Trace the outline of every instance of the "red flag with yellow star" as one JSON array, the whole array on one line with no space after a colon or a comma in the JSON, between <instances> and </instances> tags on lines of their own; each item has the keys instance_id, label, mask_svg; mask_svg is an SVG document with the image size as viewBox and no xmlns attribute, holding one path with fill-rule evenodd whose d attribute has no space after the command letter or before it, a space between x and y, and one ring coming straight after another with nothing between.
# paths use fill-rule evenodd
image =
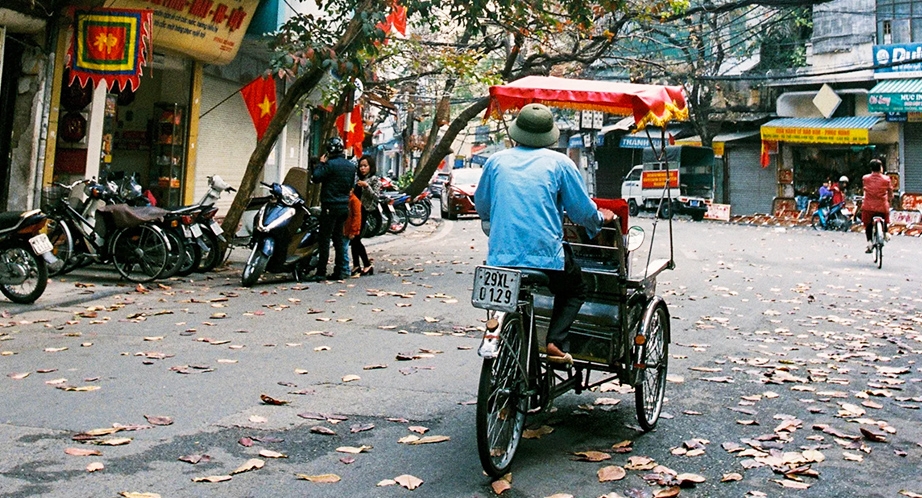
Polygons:
<instances>
[{"instance_id":1,"label":"red flag with yellow star","mask_svg":"<svg viewBox=\"0 0 922 498\"><path fill-rule=\"evenodd\" d=\"M257 140L260 140L264 134L277 109L276 98L276 87L273 77L270 75L263 77L258 77L240 90L242 96L253 121L257 136Z\"/></svg>"},{"instance_id":2,"label":"red flag with yellow star","mask_svg":"<svg viewBox=\"0 0 922 498\"><path fill-rule=\"evenodd\" d=\"M359 105L355 105L350 113L344 114L337 117L335 124L340 135L343 139L345 148L353 147L353 156L361 158L362 152L362 145L365 136L364 129L362 107Z\"/></svg>"}]
</instances>

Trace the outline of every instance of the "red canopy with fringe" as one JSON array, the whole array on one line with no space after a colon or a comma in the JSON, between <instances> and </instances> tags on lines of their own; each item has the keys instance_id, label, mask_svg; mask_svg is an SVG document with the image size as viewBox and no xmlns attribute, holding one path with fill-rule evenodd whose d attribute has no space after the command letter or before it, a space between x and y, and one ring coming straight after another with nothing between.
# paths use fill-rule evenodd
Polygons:
<instances>
[{"instance_id":1,"label":"red canopy with fringe","mask_svg":"<svg viewBox=\"0 0 922 498\"><path fill-rule=\"evenodd\" d=\"M688 118L688 110L682 86L651 85L538 76L529 76L503 85L491 86L490 91L491 101L486 115L499 116L503 113L519 109L529 103L539 103L554 107L578 110L595 110L618 115L633 115L637 129L641 129L648 125L661 126L672 120L683 120Z\"/></svg>"}]
</instances>

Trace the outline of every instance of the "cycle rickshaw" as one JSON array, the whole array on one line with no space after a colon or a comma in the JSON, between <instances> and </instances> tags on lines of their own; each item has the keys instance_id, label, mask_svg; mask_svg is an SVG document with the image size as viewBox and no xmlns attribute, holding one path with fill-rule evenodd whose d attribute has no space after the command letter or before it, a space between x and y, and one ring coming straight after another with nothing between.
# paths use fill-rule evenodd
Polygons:
<instances>
[{"instance_id":1,"label":"cycle rickshaw","mask_svg":"<svg viewBox=\"0 0 922 498\"><path fill-rule=\"evenodd\" d=\"M553 307L553 298L546 289L547 277L540 271L517 268L477 266L471 304L487 311L487 329L477 354L484 358L479 383L476 414L478 452L484 470L493 478L506 474L522 437L526 416L547 410L553 399L572 389L577 393L614 380L634 387L638 422L643 431L653 430L663 405L670 336L670 315L665 301L655 294L657 274L674 268L671 217L669 222L669 258L652 260L656 224L655 217L645 268L631 272L630 253L643 244L644 233L640 227L628 228L628 205L619 200L595 200L599 206L614 210L618 217L617 227L606 227L595 239L589 240L582 228L564 222L565 238L580 265L590 293L568 335L573 364L563 368L545 361L544 349L547 327ZM496 116L531 103L581 110L590 109L623 115L633 115L638 129L652 123L665 130L665 122L688 117L682 88L531 76L506 85L491 87L490 111ZM660 210L672 200L664 197L660 202ZM592 373L601 374L601 380L589 380Z\"/></svg>"}]
</instances>

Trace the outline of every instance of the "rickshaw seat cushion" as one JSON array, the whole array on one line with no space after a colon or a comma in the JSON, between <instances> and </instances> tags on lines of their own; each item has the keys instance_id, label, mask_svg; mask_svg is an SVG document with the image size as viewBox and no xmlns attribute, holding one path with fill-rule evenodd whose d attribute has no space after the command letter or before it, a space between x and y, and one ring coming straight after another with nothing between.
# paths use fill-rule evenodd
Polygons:
<instances>
[{"instance_id":1,"label":"rickshaw seat cushion","mask_svg":"<svg viewBox=\"0 0 922 498\"><path fill-rule=\"evenodd\" d=\"M608 209L614 212L618 217L620 221L622 235L626 235L628 233L629 215L629 210L627 202L623 199L616 199L594 198L593 199L599 209Z\"/></svg>"},{"instance_id":2,"label":"rickshaw seat cushion","mask_svg":"<svg viewBox=\"0 0 922 498\"><path fill-rule=\"evenodd\" d=\"M536 285L545 287L549 285L549 278L545 272L538 270L526 268L516 268L521 271L522 284L527 285Z\"/></svg>"}]
</instances>

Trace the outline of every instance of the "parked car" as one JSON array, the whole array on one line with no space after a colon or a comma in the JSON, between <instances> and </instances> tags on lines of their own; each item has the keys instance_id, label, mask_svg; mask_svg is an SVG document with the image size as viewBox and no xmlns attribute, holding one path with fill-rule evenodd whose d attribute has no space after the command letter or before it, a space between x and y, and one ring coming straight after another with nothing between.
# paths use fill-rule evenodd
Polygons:
<instances>
[{"instance_id":1,"label":"parked car","mask_svg":"<svg viewBox=\"0 0 922 498\"><path fill-rule=\"evenodd\" d=\"M439 171L433 178L430 184L429 188L430 194L434 197L441 198L445 185L450 177L450 174L447 172L443 172Z\"/></svg>"},{"instance_id":2,"label":"parked car","mask_svg":"<svg viewBox=\"0 0 922 498\"><path fill-rule=\"evenodd\" d=\"M458 215L477 214L474 203L474 194L477 188L483 169L479 168L462 168L452 170L450 177L445 184L444 191L441 197L441 215L443 219L455 220Z\"/></svg>"}]
</instances>

